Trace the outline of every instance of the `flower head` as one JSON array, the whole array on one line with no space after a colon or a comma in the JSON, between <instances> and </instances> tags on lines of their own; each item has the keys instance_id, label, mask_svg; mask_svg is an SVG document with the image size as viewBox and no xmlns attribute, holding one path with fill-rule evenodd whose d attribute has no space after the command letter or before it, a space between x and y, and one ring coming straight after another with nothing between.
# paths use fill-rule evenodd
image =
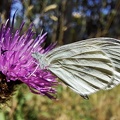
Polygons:
<instances>
[{"instance_id":1,"label":"flower head","mask_svg":"<svg viewBox=\"0 0 120 120\"><path fill-rule=\"evenodd\" d=\"M24 25L24 22L20 27L20 29L16 30L13 34L13 27L8 27L8 20L6 23L1 26L0 33L0 75L5 77L6 83L20 81L28 85L30 89L33 93L46 95L51 98L54 93L56 92L54 87L52 87L57 85L56 77L52 75L49 71L42 69L39 68L37 62L32 56L32 53L37 52L39 52L43 54L54 48L55 44L52 44L45 49L42 48L41 45L45 40L46 36L46 34L42 35L38 35L36 39L33 39L34 34L35 34L32 30L32 28L33 24L31 24L29 28L25 33L21 35L21 31ZM2 77L0 79L2 80L4 78Z\"/></svg>"}]
</instances>

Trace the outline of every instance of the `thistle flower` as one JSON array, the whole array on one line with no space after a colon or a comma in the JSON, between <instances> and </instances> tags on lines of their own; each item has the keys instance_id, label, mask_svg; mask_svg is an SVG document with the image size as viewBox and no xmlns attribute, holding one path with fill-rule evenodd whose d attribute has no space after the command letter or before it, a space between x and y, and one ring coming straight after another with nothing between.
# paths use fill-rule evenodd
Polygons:
<instances>
[{"instance_id":1,"label":"thistle flower","mask_svg":"<svg viewBox=\"0 0 120 120\"><path fill-rule=\"evenodd\" d=\"M44 69L40 69L38 66L37 60L34 59L31 55L31 54L35 52L39 52L43 54L54 48L55 44L52 44L45 49L44 50L41 46L45 40L46 36L46 34L40 35L38 35L36 39L33 39L34 34L35 34L32 30L33 24L31 24L29 28L25 33L21 35L21 31L24 25L24 23L21 24L20 29L16 30L13 34L13 25L12 27L8 27L8 20L6 23L1 25L0 34L0 101L3 102L7 100L12 93L13 90L15 85L17 84L24 83L28 86L33 93L45 95L51 98L53 97L54 93L56 93L56 91L54 87L52 87L57 85L56 77L54 76L48 71Z\"/></svg>"}]
</instances>

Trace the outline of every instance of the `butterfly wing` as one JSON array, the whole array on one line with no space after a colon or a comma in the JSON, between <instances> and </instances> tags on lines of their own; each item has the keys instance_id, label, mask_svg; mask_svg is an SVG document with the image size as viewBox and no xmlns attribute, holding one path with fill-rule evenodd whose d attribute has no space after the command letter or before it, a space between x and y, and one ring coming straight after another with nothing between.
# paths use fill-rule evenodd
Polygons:
<instances>
[{"instance_id":1,"label":"butterfly wing","mask_svg":"<svg viewBox=\"0 0 120 120\"><path fill-rule=\"evenodd\" d=\"M115 39L109 38L98 38L94 39L90 39L82 41L77 42L59 47L54 49L44 56L45 64L49 70L57 76L66 84L73 90L78 93L82 96L86 96L92 93L99 91L100 89L104 89L104 90L112 88L118 84L120 83L120 41Z\"/></svg>"}]
</instances>

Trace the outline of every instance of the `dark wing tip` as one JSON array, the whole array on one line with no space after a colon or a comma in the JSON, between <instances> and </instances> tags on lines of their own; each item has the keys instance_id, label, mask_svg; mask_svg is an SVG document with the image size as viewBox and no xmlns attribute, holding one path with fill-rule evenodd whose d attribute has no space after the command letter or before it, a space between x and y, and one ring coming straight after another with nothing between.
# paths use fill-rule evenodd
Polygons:
<instances>
[{"instance_id":1,"label":"dark wing tip","mask_svg":"<svg viewBox=\"0 0 120 120\"><path fill-rule=\"evenodd\" d=\"M86 95L79 95L82 97L87 100L90 98Z\"/></svg>"}]
</instances>

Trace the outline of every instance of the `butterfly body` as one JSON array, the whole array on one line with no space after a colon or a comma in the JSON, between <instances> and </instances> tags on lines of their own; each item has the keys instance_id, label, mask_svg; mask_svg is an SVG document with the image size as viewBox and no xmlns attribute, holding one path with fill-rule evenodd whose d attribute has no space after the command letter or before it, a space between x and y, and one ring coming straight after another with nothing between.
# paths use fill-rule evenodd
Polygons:
<instances>
[{"instance_id":1,"label":"butterfly body","mask_svg":"<svg viewBox=\"0 0 120 120\"><path fill-rule=\"evenodd\" d=\"M82 96L86 96L93 93L98 91L101 89L105 90L110 89L112 88L120 83L120 41L116 39L110 38L93 38L95 39L90 39L81 41L66 45L56 48L45 54L35 53L34 52L33 57L37 59L42 67L43 68L49 70L58 77L68 86L74 91L81 95Z\"/></svg>"}]
</instances>

